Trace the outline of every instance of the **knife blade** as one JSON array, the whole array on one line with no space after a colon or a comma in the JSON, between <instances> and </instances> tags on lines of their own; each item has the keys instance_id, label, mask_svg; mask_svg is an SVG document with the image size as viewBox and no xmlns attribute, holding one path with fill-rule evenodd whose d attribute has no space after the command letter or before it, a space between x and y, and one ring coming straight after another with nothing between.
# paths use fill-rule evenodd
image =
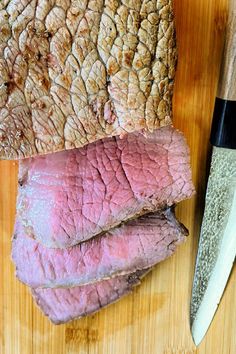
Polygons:
<instances>
[{"instance_id":1,"label":"knife blade","mask_svg":"<svg viewBox=\"0 0 236 354\"><path fill-rule=\"evenodd\" d=\"M210 139L213 146L211 165L206 194L204 215L201 228L198 251L194 276L190 309L190 320L192 336L196 346L200 343L207 331L214 316L228 280L234 261L236 254L236 0L230 0L229 7L229 15L226 33L226 37L220 77L212 124L211 137Z\"/></svg>"},{"instance_id":2,"label":"knife blade","mask_svg":"<svg viewBox=\"0 0 236 354\"><path fill-rule=\"evenodd\" d=\"M206 197L206 206L201 231L201 235L194 280L191 307L192 333L195 344L199 344L210 324L219 303L232 267L236 253L236 150L214 147L213 150L212 161Z\"/></svg>"}]
</instances>

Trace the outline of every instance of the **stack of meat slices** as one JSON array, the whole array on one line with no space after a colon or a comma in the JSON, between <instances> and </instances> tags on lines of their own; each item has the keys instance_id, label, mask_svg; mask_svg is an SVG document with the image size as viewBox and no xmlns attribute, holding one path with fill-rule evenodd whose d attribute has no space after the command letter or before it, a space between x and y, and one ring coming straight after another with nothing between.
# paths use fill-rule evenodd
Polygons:
<instances>
[{"instance_id":1,"label":"stack of meat slices","mask_svg":"<svg viewBox=\"0 0 236 354\"><path fill-rule=\"evenodd\" d=\"M16 266L18 278L32 288L34 298L44 313L55 323L62 323L94 312L127 294L154 265L173 254L177 245L184 241L187 235L187 229L176 220L173 209L174 204L192 196L194 190L191 180L188 149L183 134L171 127L163 127L152 133L130 133L123 137L106 138L77 149L25 159L20 162L16 225L13 240L13 259Z\"/></svg>"}]
</instances>

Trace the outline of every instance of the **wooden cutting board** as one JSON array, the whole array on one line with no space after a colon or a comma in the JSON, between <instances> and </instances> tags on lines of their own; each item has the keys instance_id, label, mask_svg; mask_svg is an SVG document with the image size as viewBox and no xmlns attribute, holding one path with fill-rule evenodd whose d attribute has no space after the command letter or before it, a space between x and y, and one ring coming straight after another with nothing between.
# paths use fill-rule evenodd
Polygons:
<instances>
[{"instance_id":1,"label":"wooden cutting board","mask_svg":"<svg viewBox=\"0 0 236 354\"><path fill-rule=\"evenodd\" d=\"M0 161L0 230L1 234L0 263L0 354L73 354L77 353L120 354L191 354L196 353L213 354L236 353L236 268L232 274L222 301L213 323L203 343L196 349L191 338L189 326L189 303L200 224L203 211L207 169L209 164L208 158L210 149L208 140L217 82L222 41L227 12L227 0L176 0L175 4L179 50L179 62L174 101L174 125L184 132L190 145L194 180L197 191L195 198L178 206L177 213L180 219L191 230L187 243L179 248L176 255L156 267L153 271L133 293L119 302L91 317L60 326L54 326L43 316L33 303L28 289L15 279L13 266L11 260L11 237L14 221L17 173L17 163Z\"/></svg>"}]
</instances>

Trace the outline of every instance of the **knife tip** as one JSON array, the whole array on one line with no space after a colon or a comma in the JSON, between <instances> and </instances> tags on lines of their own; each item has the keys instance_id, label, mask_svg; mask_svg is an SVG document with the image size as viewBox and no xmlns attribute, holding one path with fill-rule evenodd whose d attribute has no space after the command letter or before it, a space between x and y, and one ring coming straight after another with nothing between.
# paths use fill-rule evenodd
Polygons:
<instances>
[{"instance_id":1,"label":"knife tip","mask_svg":"<svg viewBox=\"0 0 236 354\"><path fill-rule=\"evenodd\" d=\"M203 336L202 336L198 333L192 329L191 332L193 341L196 347L199 346L203 339Z\"/></svg>"}]
</instances>

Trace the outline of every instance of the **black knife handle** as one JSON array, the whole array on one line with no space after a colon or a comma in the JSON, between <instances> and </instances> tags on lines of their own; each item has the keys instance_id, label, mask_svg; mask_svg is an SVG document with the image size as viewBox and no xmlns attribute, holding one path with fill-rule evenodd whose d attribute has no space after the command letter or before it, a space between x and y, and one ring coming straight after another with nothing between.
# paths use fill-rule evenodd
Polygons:
<instances>
[{"instance_id":1,"label":"black knife handle","mask_svg":"<svg viewBox=\"0 0 236 354\"><path fill-rule=\"evenodd\" d=\"M219 147L225 148L236 149L236 101L231 101L217 98L215 104L210 140L212 145Z\"/></svg>"}]
</instances>

